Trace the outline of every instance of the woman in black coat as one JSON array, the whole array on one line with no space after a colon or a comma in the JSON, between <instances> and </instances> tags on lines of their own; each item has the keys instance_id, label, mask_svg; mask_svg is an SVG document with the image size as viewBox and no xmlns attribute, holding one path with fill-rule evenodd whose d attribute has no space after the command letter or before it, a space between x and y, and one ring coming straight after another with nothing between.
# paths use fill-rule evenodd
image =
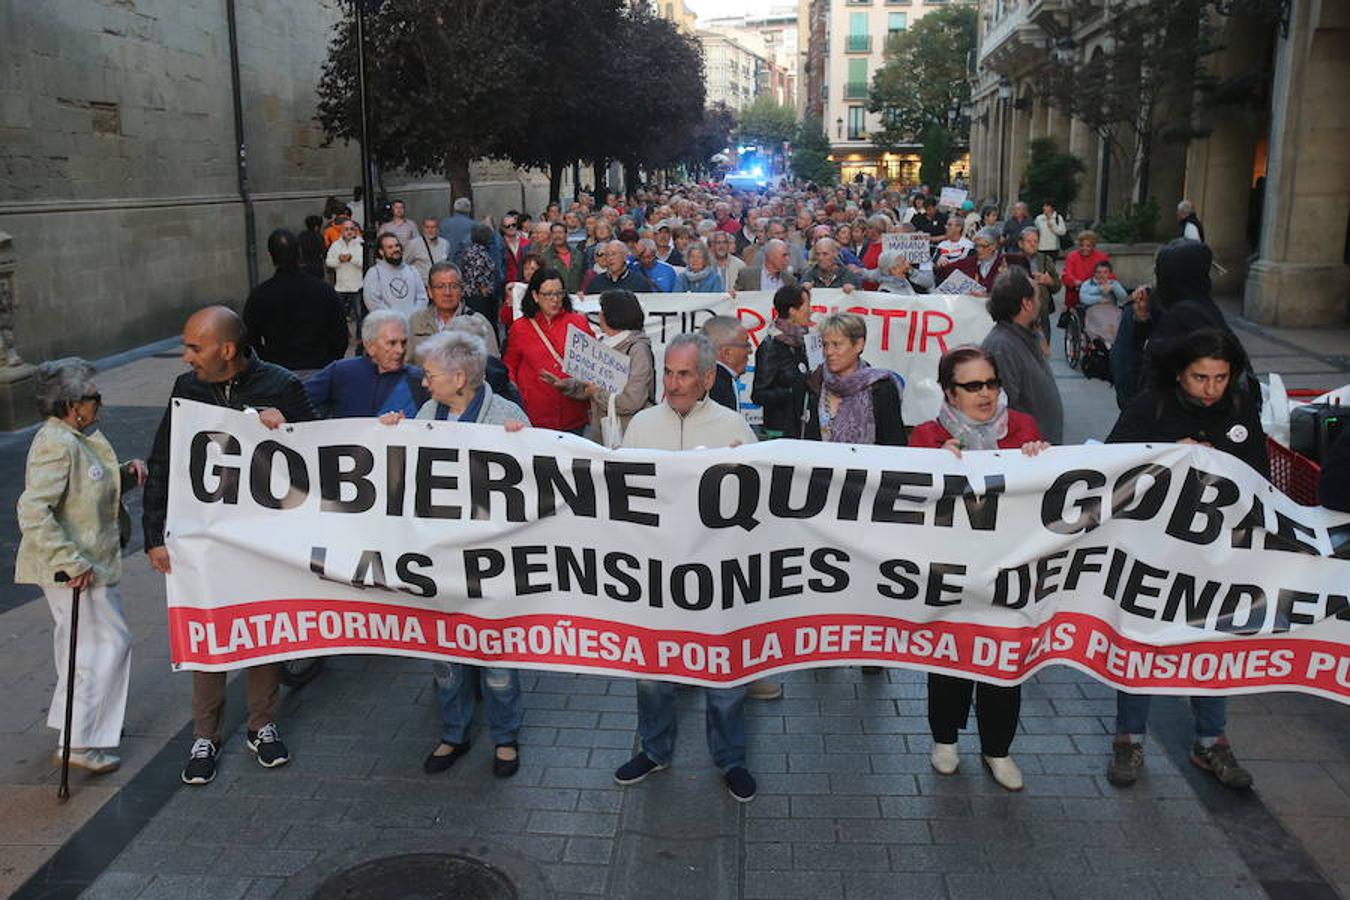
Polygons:
<instances>
[{"instance_id":1,"label":"woman in black coat","mask_svg":"<svg viewBox=\"0 0 1350 900\"><path fill-rule=\"evenodd\" d=\"M754 378L751 399L763 409L763 427L767 436L801 438L806 386L809 369L804 339L810 330L811 309L809 299L809 289L799 285L781 287L773 297L775 319L770 336L761 343L756 353Z\"/></svg>"},{"instance_id":2,"label":"woman in black coat","mask_svg":"<svg viewBox=\"0 0 1350 900\"><path fill-rule=\"evenodd\" d=\"M834 313L824 317L817 326L822 338L825 362L807 378L806 421L803 435L806 439L845 443L906 446L908 432L901 416L901 383L897 375L889 370L870 367L861 357L866 341L866 322L861 316L851 313Z\"/></svg>"},{"instance_id":3,"label":"woman in black coat","mask_svg":"<svg viewBox=\"0 0 1350 900\"><path fill-rule=\"evenodd\" d=\"M1268 479L1269 469L1265 436L1259 419L1260 397L1252 388L1247 355L1231 331L1205 327L1181 338L1149 359L1149 389L1126 406L1108 437L1107 443L1173 442L1203 444L1233 455ZM1238 763L1226 736L1226 696L1192 696L1191 701L1195 730L1191 761L1212 774L1225 786L1243 790L1252 784L1252 774ZM1119 787L1134 785L1143 762L1143 745L1151 696L1119 691L1113 757L1106 774L1109 782Z\"/></svg>"}]
</instances>

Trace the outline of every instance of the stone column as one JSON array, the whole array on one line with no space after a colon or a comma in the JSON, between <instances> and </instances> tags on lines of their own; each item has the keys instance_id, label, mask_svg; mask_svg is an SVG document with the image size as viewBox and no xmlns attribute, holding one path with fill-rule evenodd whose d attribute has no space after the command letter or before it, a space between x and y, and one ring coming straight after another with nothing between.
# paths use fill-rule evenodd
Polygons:
<instances>
[{"instance_id":1,"label":"stone column","mask_svg":"<svg viewBox=\"0 0 1350 900\"><path fill-rule=\"evenodd\" d=\"M1292 0L1289 37L1277 42L1269 143L1270 149L1259 256L1248 272L1243 314L1257 322L1288 327L1343 325L1350 319L1350 268L1344 264L1350 196L1350 170L1346 164L1346 147L1350 145L1350 111L1343 94L1350 68L1350 4Z\"/></svg>"},{"instance_id":2,"label":"stone column","mask_svg":"<svg viewBox=\"0 0 1350 900\"><path fill-rule=\"evenodd\" d=\"M15 430L38 420L33 393L33 366L24 363L17 352L13 329L14 309L18 301L16 282L16 257L11 236L0 231L0 430Z\"/></svg>"}]
</instances>

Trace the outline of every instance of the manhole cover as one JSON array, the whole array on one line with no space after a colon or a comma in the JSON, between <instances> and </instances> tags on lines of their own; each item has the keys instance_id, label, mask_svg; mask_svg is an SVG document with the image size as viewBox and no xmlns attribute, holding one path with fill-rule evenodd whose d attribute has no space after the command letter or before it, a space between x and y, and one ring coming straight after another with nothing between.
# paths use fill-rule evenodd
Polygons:
<instances>
[{"instance_id":1,"label":"manhole cover","mask_svg":"<svg viewBox=\"0 0 1350 900\"><path fill-rule=\"evenodd\" d=\"M479 860L465 855L434 853L415 853L387 857L363 863L333 875L320 884L311 896L317 900L399 897L405 900L517 900L518 895L514 885L502 872Z\"/></svg>"}]
</instances>

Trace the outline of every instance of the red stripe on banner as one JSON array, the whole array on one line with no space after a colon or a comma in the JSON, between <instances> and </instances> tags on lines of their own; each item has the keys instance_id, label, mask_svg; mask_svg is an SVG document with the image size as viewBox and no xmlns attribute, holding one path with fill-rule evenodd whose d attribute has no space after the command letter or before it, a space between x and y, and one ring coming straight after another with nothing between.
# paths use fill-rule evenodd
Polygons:
<instances>
[{"instance_id":1,"label":"red stripe on banner","mask_svg":"<svg viewBox=\"0 0 1350 900\"><path fill-rule=\"evenodd\" d=\"M1338 643L1284 636L1195 642L1159 647L1124 637L1098 617L1061 611L1042 625L1018 628L945 621L918 623L892 617L840 614L802 616L748 627L724 635L653 629L600 619L532 614L494 619L367 602L295 598L204 609L171 606L168 616L174 667L220 669L297 656L370 651L478 663L535 665L722 685L793 670L831 664L873 664L920 668L1006 683L1020 682L1044 665L1057 662L1075 666L1116 687L1137 690L1216 692L1299 689L1350 702L1350 657Z\"/></svg>"}]
</instances>

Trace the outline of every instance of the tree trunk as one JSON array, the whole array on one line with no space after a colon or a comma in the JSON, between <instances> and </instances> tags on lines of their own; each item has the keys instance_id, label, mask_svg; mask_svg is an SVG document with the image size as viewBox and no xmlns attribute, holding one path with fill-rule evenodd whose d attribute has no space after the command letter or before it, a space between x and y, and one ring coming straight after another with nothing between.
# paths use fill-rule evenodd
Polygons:
<instances>
[{"instance_id":1,"label":"tree trunk","mask_svg":"<svg viewBox=\"0 0 1350 900\"><path fill-rule=\"evenodd\" d=\"M447 166L446 177L449 182L452 202L461 197L467 197L472 203L473 197L472 184L469 165L469 161L465 159L453 159Z\"/></svg>"},{"instance_id":2,"label":"tree trunk","mask_svg":"<svg viewBox=\"0 0 1350 900\"><path fill-rule=\"evenodd\" d=\"M550 176L549 185L548 202L560 201L561 197L561 185L565 161L560 158L555 158L550 160Z\"/></svg>"},{"instance_id":3,"label":"tree trunk","mask_svg":"<svg viewBox=\"0 0 1350 900\"><path fill-rule=\"evenodd\" d=\"M625 192L630 196L636 192L640 181L639 174L639 165L634 161L629 161L624 163L624 170Z\"/></svg>"},{"instance_id":4,"label":"tree trunk","mask_svg":"<svg viewBox=\"0 0 1350 900\"><path fill-rule=\"evenodd\" d=\"M580 171L580 160L572 160L573 195L573 201L578 200L581 192Z\"/></svg>"},{"instance_id":5,"label":"tree trunk","mask_svg":"<svg viewBox=\"0 0 1350 900\"><path fill-rule=\"evenodd\" d=\"M595 200L598 208L602 207L604 203L607 188L606 183L606 172L608 165L608 160L602 157L593 160L594 192Z\"/></svg>"}]
</instances>

